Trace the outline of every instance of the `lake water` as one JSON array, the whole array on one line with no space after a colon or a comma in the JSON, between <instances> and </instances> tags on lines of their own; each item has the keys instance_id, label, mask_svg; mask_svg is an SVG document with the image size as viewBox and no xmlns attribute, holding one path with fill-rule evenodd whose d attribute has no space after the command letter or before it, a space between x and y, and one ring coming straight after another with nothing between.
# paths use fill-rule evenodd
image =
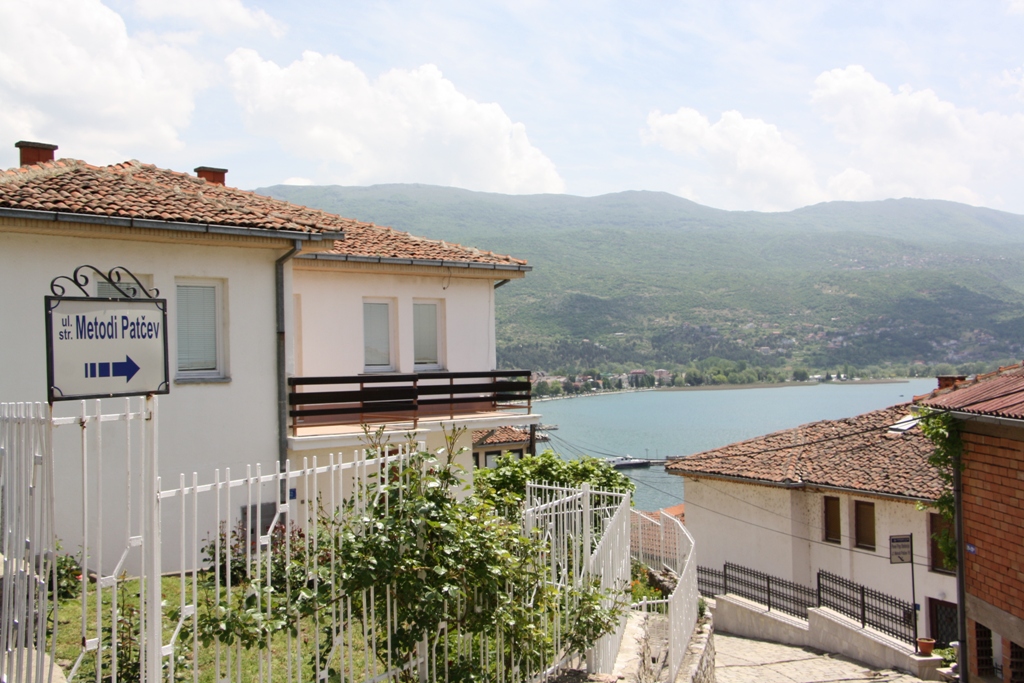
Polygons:
<instances>
[{"instance_id":1,"label":"lake water","mask_svg":"<svg viewBox=\"0 0 1024 683\"><path fill-rule=\"evenodd\" d=\"M549 432L552 441L539 447L551 447L566 458L584 454L603 457L626 455L655 458L693 454L772 432L819 420L847 417L912 400L913 396L928 392L936 386L935 379L915 379L904 382L870 384L837 383L742 389L621 393L537 402L534 407L544 425L557 425L558 429ZM636 483L635 501L638 509L655 510L682 502L682 479L666 474L663 468L653 466L648 469L624 470Z\"/></svg>"}]
</instances>

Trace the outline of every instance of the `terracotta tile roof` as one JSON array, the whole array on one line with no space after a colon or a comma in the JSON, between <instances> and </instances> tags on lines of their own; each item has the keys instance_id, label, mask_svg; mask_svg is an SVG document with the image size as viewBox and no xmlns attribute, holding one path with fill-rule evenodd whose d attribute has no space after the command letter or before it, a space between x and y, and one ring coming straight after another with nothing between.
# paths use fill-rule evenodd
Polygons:
<instances>
[{"instance_id":1,"label":"terracotta tile roof","mask_svg":"<svg viewBox=\"0 0 1024 683\"><path fill-rule=\"evenodd\" d=\"M666 466L667 471L682 476L721 476L769 485L826 486L887 495L933 500L941 493L942 485L937 472L927 461L934 447L916 425L900 432L889 428L910 415L913 405L907 403L845 419L820 421L789 429L686 457Z\"/></svg>"},{"instance_id":2,"label":"terracotta tile roof","mask_svg":"<svg viewBox=\"0 0 1024 683\"><path fill-rule=\"evenodd\" d=\"M346 229L345 240L336 241L334 249L322 254L317 254L317 258L329 258L333 255L344 257L355 256L358 260L371 259L393 260L419 262L441 262L445 264L473 263L499 266L526 267L527 261L453 243L419 237L387 227L364 224L359 229Z\"/></svg>"},{"instance_id":3,"label":"terracotta tile roof","mask_svg":"<svg viewBox=\"0 0 1024 683\"><path fill-rule=\"evenodd\" d=\"M474 430L472 436L474 446L513 444L528 442L530 437L528 429L522 429L509 426L505 426L492 430L487 429L479 430Z\"/></svg>"},{"instance_id":4,"label":"terracotta tile roof","mask_svg":"<svg viewBox=\"0 0 1024 683\"><path fill-rule=\"evenodd\" d=\"M1024 419L1024 362L1018 364L1001 368L997 371L957 382L951 387L936 390L926 395L915 397L915 403L932 408L975 414L1020 419Z\"/></svg>"},{"instance_id":5,"label":"terracotta tile roof","mask_svg":"<svg viewBox=\"0 0 1024 683\"><path fill-rule=\"evenodd\" d=\"M0 208L55 212L118 219L148 220L265 230L296 231L312 235L343 232L345 239L336 241L327 256L365 260L423 261L432 266L448 263L528 270L525 261L455 244L412 236L406 233L210 182L197 177L134 161L100 167L70 158L0 171Z\"/></svg>"}]
</instances>

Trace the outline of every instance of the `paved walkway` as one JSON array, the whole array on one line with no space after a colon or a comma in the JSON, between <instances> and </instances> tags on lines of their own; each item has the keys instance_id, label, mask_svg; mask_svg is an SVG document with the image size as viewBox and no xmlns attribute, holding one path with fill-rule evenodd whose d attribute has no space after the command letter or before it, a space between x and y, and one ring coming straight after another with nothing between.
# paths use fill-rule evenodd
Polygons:
<instances>
[{"instance_id":1,"label":"paved walkway","mask_svg":"<svg viewBox=\"0 0 1024 683\"><path fill-rule=\"evenodd\" d=\"M824 653L811 649L745 638L716 632L714 638L716 653L716 683L820 683L850 681L870 681L874 683L921 683L918 678L892 670L875 670L864 664L839 655Z\"/></svg>"}]
</instances>

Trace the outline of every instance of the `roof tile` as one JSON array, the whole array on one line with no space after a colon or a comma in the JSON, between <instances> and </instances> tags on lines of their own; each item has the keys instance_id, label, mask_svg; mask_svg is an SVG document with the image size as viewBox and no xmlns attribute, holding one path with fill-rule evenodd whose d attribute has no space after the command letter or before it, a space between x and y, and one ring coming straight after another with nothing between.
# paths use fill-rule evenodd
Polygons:
<instances>
[{"instance_id":1,"label":"roof tile","mask_svg":"<svg viewBox=\"0 0 1024 683\"><path fill-rule=\"evenodd\" d=\"M827 486L880 494L935 500L942 491L942 484L936 469L927 462L935 447L916 425L903 431L889 431L890 427L911 413L912 404L903 404L850 418L815 422L682 458L666 466L668 472L684 476L722 476L771 485Z\"/></svg>"},{"instance_id":2,"label":"roof tile","mask_svg":"<svg viewBox=\"0 0 1024 683\"><path fill-rule=\"evenodd\" d=\"M510 426L505 426L492 430L474 430L472 436L474 446L487 445L497 445L529 442L530 434L528 429L522 429Z\"/></svg>"},{"instance_id":3,"label":"roof tile","mask_svg":"<svg viewBox=\"0 0 1024 683\"><path fill-rule=\"evenodd\" d=\"M915 397L915 402L929 408L1017 419L1024 419L1024 362L1000 368L996 371L957 382L953 386L943 389L938 389L926 395Z\"/></svg>"},{"instance_id":4,"label":"roof tile","mask_svg":"<svg viewBox=\"0 0 1024 683\"><path fill-rule=\"evenodd\" d=\"M393 229L342 217L334 214L206 181L194 176L132 161L101 167L93 166L79 160L64 159L6 170L0 174L0 207L215 225L265 230L298 231L313 234L345 232L345 240L336 240L330 253L342 255L488 264L525 265L525 261L460 245L417 237Z\"/></svg>"}]
</instances>

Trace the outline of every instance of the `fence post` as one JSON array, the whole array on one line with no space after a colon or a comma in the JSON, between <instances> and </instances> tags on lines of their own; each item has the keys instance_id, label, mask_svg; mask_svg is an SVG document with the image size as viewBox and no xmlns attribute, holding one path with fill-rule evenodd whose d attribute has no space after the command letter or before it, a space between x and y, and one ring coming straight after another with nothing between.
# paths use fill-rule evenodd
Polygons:
<instances>
[{"instance_id":1,"label":"fence post","mask_svg":"<svg viewBox=\"0 0 1024 683\"><path fill-rule=\"evenodd\" d=\"M417 676L419 683L426 683L428 680L429 667L428 669L429 643L429 636L425 631L423 639L417 642L416 646L417 664Z\"/></svg>"},{"instance_id":2,"label":"fence post","mask_svg":"<svg viewBox=\"0 0 1024 683\"><path fill-rule=\"evenodd\" d=\"M821 570L819 569L816 575L817 602L817 607L822 607L822 601L821 599L822 591Z\"/></svg>"},{"instance_id":3,"label":"fence post","mask_svg":"<svg viewBox=\"0 0 1024 683\"><path fill-rule=\"evenodd\" d=\"M157 398L151 394L146 396L144 413L148 413L149 424L146 433L145 451L148 485L146 509L147 517L147 556L146 586L147 592L145 608L146 612L145 679L146 683L160 683L162 670L162 644L161 528L159 490Z\"/></svg>"},{"instance_id":4,"label":"fence post","mask_svg":"<svg viewBox=\"0 0 1024 683\"><path fill-rule=\"evenodd\" d=\"M860 585L859 589L860 599L860 603L861 621L862 627L866 627L866 616L865 593L865 585Z\"/></svg>"},{"instance_id":5,"label":"fence post","mask_svg":"<svg viewBox=\"0 0 1024 683\"><path fill-rule=\"evenodd\" d=\"M767 607L769 612L771 611L772 607L771 575L766 575L767 593Z\"/></svg>"},{"instance_id":6,"label":"fence post","mask_svg":"<svg viewBox=\"0 0 1024 683\"><path fill-rule=\"evenodd\" d=\"M581 574L581 578L588 575L591 570L590 563L592 555L591 505L589 484L585 482L582 485L581 489L583 524L583 552L584 565Z\"/></svg>"},{"instance_id":7,"label":"fence post","mask_svg":"<svg viewBox=\"0 0 1024 683\"><path fill-rule=\"evenodd\" d=\"M728 563L725 563L723 567L723 595L727 595L729 593L728 588Z\"/></svg>"}]
</instances>

